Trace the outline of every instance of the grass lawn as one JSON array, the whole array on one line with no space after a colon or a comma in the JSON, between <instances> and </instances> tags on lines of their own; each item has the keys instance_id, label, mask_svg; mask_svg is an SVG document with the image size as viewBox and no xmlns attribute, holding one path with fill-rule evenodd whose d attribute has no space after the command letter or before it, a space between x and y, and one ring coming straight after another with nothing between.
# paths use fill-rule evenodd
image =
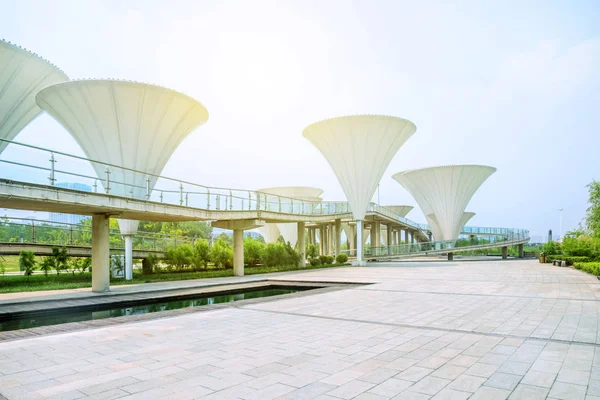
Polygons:
<instances>
[{"instance_id":1,"label":"grass lawn","mask_svg":"<svg viewBox=\"0 0 600 400\"><path fill-rule=\"evenodd\" d=\"M8 276L0 277L0 293L8 293L32 291L84 288L91 287L91 273L77 274L65 273L64 272L59 275L51 274L47 276L41 275L33 275L29 277L23 276ZM127 281L122 278L111 278L111 285L117 285L147 283L208 278L226 277L233 276L233 269L216 269L198 272L184 272L174 273L163 272L146 275L134 270L133 280ZM274 267L245 267L245 274L248 275L287 271L306 270L335 267L343 265L344 264L334 264L332 265L308 266L304 268L286 266Z\"/></svg>"},{"instance_id":2,"label":"grass lawn","mask_svg":"<svg viewBox=\"0 0 600 400\"><path fill-rule=\"evenodd\" d=\"M0 262L3 262L6 268L6 272L18 272L19 270L19 256L0 256ZM41 257L36 257L36 259L39 263L41 261Z\"/></svg>"}]
</instances>

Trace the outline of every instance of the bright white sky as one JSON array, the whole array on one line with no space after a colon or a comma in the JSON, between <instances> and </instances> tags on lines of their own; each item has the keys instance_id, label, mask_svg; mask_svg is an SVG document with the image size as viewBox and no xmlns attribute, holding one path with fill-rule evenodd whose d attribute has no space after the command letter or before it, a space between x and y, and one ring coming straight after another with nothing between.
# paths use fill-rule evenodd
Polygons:
<instances>
[{"instance_id":1,"label":"bright white sky","mask_svg":"<svg viewBox=\"0 0 600 400\"><path fill-rule=\"evenodd\" d=\"M544 236L549 228L559 233L559 207L564 209L563 231L577 227L587 207L586 183L600 178L600 112L600 9L596 1L507 1L503 2L459 1L243 1L50 1L0 0L0 35L39 54L61 67L72 78L119 78L159 84L194 96L208 108L211 118L184 141L165 168L164 175L208 185L252 189L272 186L301 185L324 188L326 200L346 199L336 178L323 157L300 133L305 126L322 118L361 113L387 114L411 119L419 130L400 150L381 180L380 204L417 204L390 175L403 170L443 164L478 163L495 166L499 169L482 187L466 209L477 213L469 225L530 228L533 236ZM43 115L27 127L15 140L84 155L66 131L49 116ZM407 216L422 223L425 219L417 208Z\"/></svg>"}]
</instances>

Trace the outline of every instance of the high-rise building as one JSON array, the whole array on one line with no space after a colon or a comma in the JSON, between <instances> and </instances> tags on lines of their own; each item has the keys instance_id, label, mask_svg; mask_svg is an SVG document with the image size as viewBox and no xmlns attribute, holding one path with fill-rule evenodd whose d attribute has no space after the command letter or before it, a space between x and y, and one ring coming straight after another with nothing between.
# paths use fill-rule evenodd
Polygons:
<instances>
[{"instance_id":1,"label":"high-rise building","mask_svg":"<svg viewBox=\"0 0 600 400\"><path fill-rule=\"evenodd\" d=\"M50 219L52 222L61 223L78 224L89 216L71 214L57 213L50 213ZM53 185L58 187L71 189L88 192L91 192L92 190L91 186L85 184L79 183L63 182Z\"/></svg>"}]
</instances>

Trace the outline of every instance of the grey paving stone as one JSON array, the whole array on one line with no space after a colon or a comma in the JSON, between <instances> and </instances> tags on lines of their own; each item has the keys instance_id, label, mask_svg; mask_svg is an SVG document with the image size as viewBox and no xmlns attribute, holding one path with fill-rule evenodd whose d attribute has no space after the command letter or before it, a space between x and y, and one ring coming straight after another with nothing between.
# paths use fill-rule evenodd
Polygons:
<instances>
[{"instance_id":1,"label":"grey paving stone","mask_svg":"<svg viewBox=\"0 0 600 400\"><path fill-rule=\"evenodd\" d=\"M559 382L555 382L550 391L549 397L562 400L577 400L585 398L586 391L586 387L578 385L567 383Z\"/></svg>"},{"instance_id":2,"label":"grey paving stone","mask_svg":"<svg viewBox=\"0 0 600 400\"><path fill-rule=\"evenodd\" d=\"M370 389L369 392L377 395L386 397L390 398L395 396L412 386L415 382L401 380L399 379L391 378Z\"/></svg>"},{"instance_id":3,"label":"grey paving stone","mask_svg":"<svg viewBox=\"0 0 600 400\"><path fill-rule=\"evenodd\" d=\"M510 391L514 390L523 377L519 375L505 374L507 373L496 372L483 384L486 386L502 389L510 390Z\"/></svg>"},{"instance_id":4,"label":"grey paving stone","mask_svg":"<svg viewBox=\"0 0 600 400\"><path fill-rule=\"evenodd\" d=\"M548 388L519 384L509 397L509 399L520 400L545 400L549 392Z\"/></svg>"}]
</instances>

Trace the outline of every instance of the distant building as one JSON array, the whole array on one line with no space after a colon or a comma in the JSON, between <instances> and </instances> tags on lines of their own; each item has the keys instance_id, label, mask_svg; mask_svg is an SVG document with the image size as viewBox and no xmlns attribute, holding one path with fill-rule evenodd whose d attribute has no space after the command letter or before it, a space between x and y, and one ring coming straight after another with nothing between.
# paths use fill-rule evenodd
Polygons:
<instances>
[{"instance_id":1,"label":"distant building","mask_svg":"<svg viewBox=\"0 0 600 400\"><path fill-rule=\"evenodd\" d=\"M61 223L78 224L85 219L90 218L83 215L79 215L59 213L50 213L50 221L57 223ZM92 190L91 186L85 184L77 183L63 182L53 185L57 187L65 188L88 192L91 192Z\"/></svg>"}]
</instances>

